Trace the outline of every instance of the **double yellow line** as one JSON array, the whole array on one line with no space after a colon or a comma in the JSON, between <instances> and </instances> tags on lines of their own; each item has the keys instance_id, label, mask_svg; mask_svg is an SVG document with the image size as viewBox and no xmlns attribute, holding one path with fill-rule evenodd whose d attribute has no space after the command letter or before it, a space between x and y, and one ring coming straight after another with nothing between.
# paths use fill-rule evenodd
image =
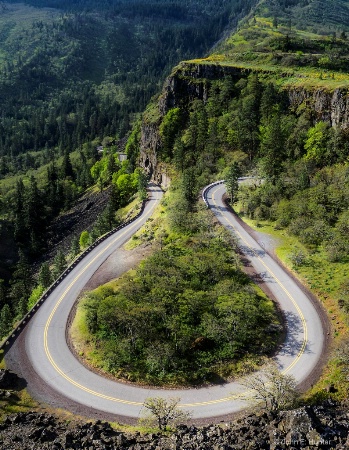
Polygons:
<instances>
[{"instance_id":1,"label":"double yellow line","mask_svg":"<svg viewBox=\"0 0 349 450\"><path fill-rule=\"evenodd\" d=\"M300 308L295 300L290 293L274 273L257 254L254 248L250 245L236 228L232 222L225 214L223 217L229 226L233 228L234 232L240 239L251 251L271 275L286 294L291 301L295 308L300 318L302 324L303 332L303 339L301 347L298 353L295 358L292 362L287 368L282 371L283 374L287 374L298 362L304 353L307 344L308 338L308 331L306 321L302 312ZM247 396L247 392L243 392L238 394L233 395L220 399L205 402L186 404L182 404L181 407L193 407L209 405L240 399L245 399ZM216 201L215 196L220 187L218 187L212 194L212 198L215 206L218 206Z\"/></svg>"},{"instance_id":2,"label":"double yellow line","mask_svg":"<svg viewBox=\"0 0 349 450\"><path fill-rule=\"evenodd\" d=\"M45 325L44 332L44 347L46 355L51 364L60 375L71 384L84 391L91 394L104 399L125 404L141 406L143 403L124 400L108 396L88 388L75 381L63 372L54 360L49 349L48 342L48 330L55 314L58 308L68 293L71 288L75 283L97 259L126 234L130 231L130 227L118 236L96 255L72 281L60 297L53 309ZM142 217L131 225L131 228L136 228L140 222L145 219ZM147 214L150 216L157 203L155 203Z\"/></svg>"},{"instance_id":3,"label":"double yellow line","mask_svg":"<svg viewBox=\"0 0 349 450\"><path fill-rule=\"evenodd\" d=\"M138 402L120 399L106 395L91 389L77 382L64 373L54 360L50 352L48 344L48 330L55 314L58 308L74 284L97 259L129 231L129 229L116 238L105 248L96 255L72 281L60 297L52 311L44 327L44 347L46 355L51 364L60 375L71 384L80 389L92 395L117 403L139 406L143 406L143 402ZM282 372L286 373L292 369L298 362L305 350L307 342L307 327L305 319L301 310L296 302L289 292L278 279L272 271L256 253L254 250L236 229L231 221L224 215L226 221L234 230L239 237L256 256L269 273L270 273L292 302L296 309L300 317L302 323L304 336L301 348L293 362ZM194 407L212 405L234 400L243 397L246 393L242 393L226 397L220 399L202 402L183 404L179 405L182 407ZM139 218L130 228L136 228L139 223L144 218ZM213 192L213 201L217 207L214 196L218 189ZM156 205L155 203L149 212L152 212Z\"/></svg>"},{"instance_id":4,"label":"double yellow line","mask_svg":"<svg viewBox=\"0 0 349 450\"><path fill-rule=\"evenodd\" d=\"M226 221L234 230L234 232L240 239L251 251L260 262L271 275L287 296L291 301L295 308L300 318L302 324L303 332L303 339L301 347L296 357L293 361L282 373L286 374L288 372L295 366L303 354L305 350L307 344L308 338L308 331L306 321L302 312L299 306L293 297L274 273L270 267L259 257L254 248L250 245L236 228L232 222L224 215ZM212 196L215 206L218 206L215 200L215 195L219 188L218 188L213 192Z\"/></svg>"}]
</instances>

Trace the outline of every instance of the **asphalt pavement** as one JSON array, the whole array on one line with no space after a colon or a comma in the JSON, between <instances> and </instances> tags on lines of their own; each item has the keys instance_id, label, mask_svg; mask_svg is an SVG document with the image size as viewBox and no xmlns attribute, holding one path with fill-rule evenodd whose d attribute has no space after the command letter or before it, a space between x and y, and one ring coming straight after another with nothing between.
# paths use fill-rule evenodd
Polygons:
<instances>
[{"instance_id":1,"label":"asphalt pavement","mask_svg":"<svg viewBox=\"0 0 349 450\"><path fill-rule=\"evenodd\" d=\"M59 394L58 398L66 398L86 407L105 412L109 417L113 414L124 417L135 418L139 417L144 400L148 397L180 397L182 407L191 411L192 417L198 419L229 415L246 408L247 404L241 397L246 388L235 382L201 388L161 390L150 388L144 388L129 384L116 382L91 371L79 362L70 351L66 339L66 332L69 315L80 292L98 268L110 255L115 249L123 245L146 221L151 215L161 199L162 191L155 186L150 187L151 197L141 217L103 242L84 258L54 291L30 322L25 333L25 350L32 368L21 367L22 376L28 381L29 390L35 398L39 379ZM321 319L311 300L287 273L247 232L232 213L227 209L222 200L224 185L213 186L208 192L207 201L212 211L223 225L238 237L240 247L250 261L256 272L264 279L283 311L287 327L287 336L276 357L277 362L284 373L292 374L299 383L303 382L313 371L322 355L324 344L324 339ZM36 383L31 386L32 373L35 373ZM37 397L41 399L41 395L37 391ZM65 407L64 403L55 405Z\"/></svg>"}]
</instances>

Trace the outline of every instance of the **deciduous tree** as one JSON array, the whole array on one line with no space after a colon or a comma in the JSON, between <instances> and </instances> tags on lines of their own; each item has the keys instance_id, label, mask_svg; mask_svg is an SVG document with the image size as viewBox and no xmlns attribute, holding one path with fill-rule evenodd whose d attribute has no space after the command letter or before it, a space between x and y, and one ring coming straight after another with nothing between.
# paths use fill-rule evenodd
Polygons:
<instances>
[{"instance_id":1,"label":"deciduous tree","mask_svg":"<svg viewBox=\"0 0 349 450\"><path fill-rule=\"evenodd\" d=\"M242 380L242 384L250 390L245 395L246 399L254 403L263 403L264 408L268 410L275 411L292 407L295 403L298 396L297 385L295 378L293 376L282 373L274 362L269 362L258 372L248 376Z\"/></svg>"},{"instance_id":2,"label":"deciduous tree","mask_svg":"<svg viewBox=\"0 0 349 450\"><path fill-rule=\"evenodd\" d=\"M168 425L176 425L180 423L185 422L190 418L190 412L180 409L179 406L180 398L171 398L165 399L161 397L157 397L153 398L147 398L144 403L144 408L150 412L143 418L143 422L152 423L150 422L156 423L160 430L165 430Z\"/></svg>"}]
</instances>

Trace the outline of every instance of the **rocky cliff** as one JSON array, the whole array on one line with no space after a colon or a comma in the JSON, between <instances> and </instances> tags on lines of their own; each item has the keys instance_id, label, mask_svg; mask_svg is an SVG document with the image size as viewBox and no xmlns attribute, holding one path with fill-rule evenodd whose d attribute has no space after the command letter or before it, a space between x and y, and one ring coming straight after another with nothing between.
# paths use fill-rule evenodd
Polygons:
<instances>
[{"instance_id":1,"label":"rocky cliff","mask_svg":"<svg viewBox=\"0 0 349 450\"><path fill-rule=\"evenodd\" d=\"M205 64L181 63L167 79L164 84L162 92L157 103L151 107L151 115L148 110L144 116L141 131L140 154L140 165L151 175L153 180L165 187L169 184L170 180L166 170L166 166L158 162L158 152L161 147L161 138L159 132L159 126L163 117L171 108L180 107L185 108L192 101L196 99L206 101L208 97L210 82L224 77L230 75L237 81L242 77L246 77L249 72L235 67L223 66L216 64Z\"/></svg>"},{"instance_id":2,"label":"rocky cliff","mask_svg":"<svg viewBox=\"0 0 349 450\"><path fill-rule=\"evenodd\" d=\"M211 63L181 63L165 81L162 92L157 103L152 106L153 115L145 114L143 121L141 133L140 158L141 166L145 168L155 181L166 187L170 183L163 164L159 164L157 155L161 146L161 140L159 132L159 126L162 119L169 109L177 107L185 108L193 99L207 100L211 81L230 76L236 81L249 75L252 71L231 66L227 66ZM349 93L347 88L338 88L334 90L304 86L294 87L290 86L285 88L288 94L290 108L299 113L306 109L312 115L314 122L321 120L327 122L335 127L349 128ZM271 78L275 78L275 74L270 74Z\"/></svg>"},{"instance_id":3,"label":"rocky cliff","mask_svg":"<svg viewBox=\"0 0 349 450\"><path fill-rule=\"evenodd\" d=\"M0 449L7 450L31 449L50 450L86 449L93 450L228 450L247 450L320 449L342 449L349 448L349 410L347 404L337 404L329 399L320 406L308 406L288 411L247 413L243 414L231 421L221 420L219 424L212 424L201 426L190 424L179 425L172 433L162 433L142 434L138 432L124 432L116 430L107 422L85 422L80 417L73 421L62 420L50 414L37 412L25 412L9 415L0 424ZM23 388L22 380L7 370L0 370L0 409L4 402L15 401L18 390Z\"/></svg>"},{"instance_id":4,"label":"rocky cliff","mask_svg":"<svg viewBox=\"0 0 349 450\"><path fill-rule=\"evenodd\" d=\"M298 88L290 88L288 91L290 106L296 110L301 107L307 107L311 112L315 120L320 120L328 122L334 127L349 128L349 94L347 89L343 88L338 88L333 91L321 89Z\"/></svg>"},{"instance_id":5,"label":"rocky cliff","mask_svg":"<svg viewBox=\"0 0 349 450\"><path fill-rule=\"evenodd\" d=\"M114 430L108 423L96 422L68 424L57 419L51 415L31 412L16 414L8 417L0 426L0 448L9 450L20 449L48 449L57 450L70 449L111 450L115 449L144 450L250 450L317 449L344 449L349 447L349 423L347 410L327 404L327 406L305 407L276 414L267 413L247 415L232 422L198 427L191 425L181 425L174 433L163 435L159 433L150 434L126 433Z\"/></svg>"}]
</instances>

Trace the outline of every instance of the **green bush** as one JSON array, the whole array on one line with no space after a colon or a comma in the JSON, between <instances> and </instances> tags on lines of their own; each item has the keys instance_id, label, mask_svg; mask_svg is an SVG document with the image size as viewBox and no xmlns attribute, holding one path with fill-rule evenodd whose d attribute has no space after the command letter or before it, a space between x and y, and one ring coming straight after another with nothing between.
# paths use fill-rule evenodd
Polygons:
<instances>
[{"instance_id":1,"label":"green bush","mask_svg":"<svg viewBox=\"0 0 349 450\"><path fill-rule=\"evenodd\" d=\"M173 382L194 383L210 380L220 364L239 360L247 354L270 352L277 338L277 333L264 332L272 322L279 323L272 303L259 295L250 285L249 279L240 271L230 238L210 222L206 212L198 213L201 225L197 225L200 229L189 237L178 237L174 242L167 238L164 249L155 253L141 264L132 278L128 277L116 291L105 289L89 294L85 303L87 325L103 355L106 369L129 379L160 384Z\"/></svg>"}]
</instances>

